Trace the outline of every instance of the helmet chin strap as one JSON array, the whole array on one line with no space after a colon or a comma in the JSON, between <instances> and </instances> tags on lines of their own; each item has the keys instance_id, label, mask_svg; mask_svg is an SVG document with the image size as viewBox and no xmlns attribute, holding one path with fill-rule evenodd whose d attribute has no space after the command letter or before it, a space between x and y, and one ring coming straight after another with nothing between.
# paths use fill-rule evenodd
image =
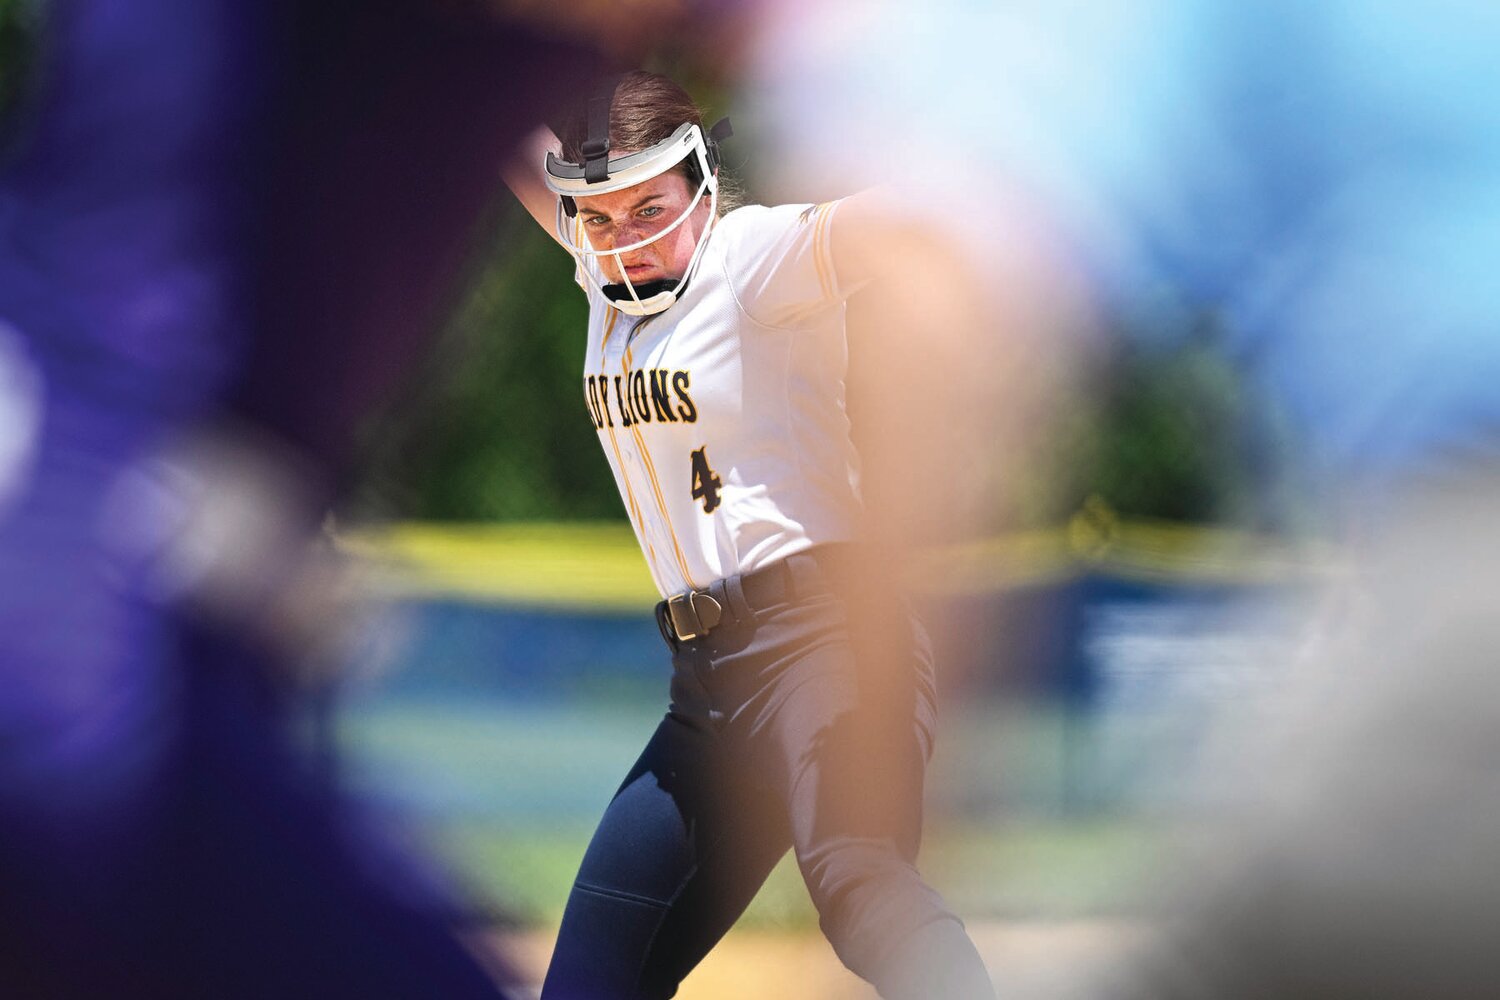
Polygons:
<instances>
[{"instance_id":1,"label":"helmet chin strap","mask_svg":"<svg viewBox=\"0 0 1500 1000\"><path fill-rule=\"evenodd\" d=\"M627 315L638 317L652 315L664 311L677 301L678 293L686 284L686 279L681 281L661 280L649 282L637 287L624 283L602 285L601 290L612 306Z\"/></svg>"},{"instance_id":2,"label":"helmet chin strap","mask_svg":"<svg viewBox=\"0 0 1500 1000\"><path fill-rule=\"evenodd\" d=\"M660 293L672 290L676 282L672 279L660 279L636 285L627 286L623 283L604 284L601 289L606 298L612 302L627 301L637 296L644 303Z\"/></svg>"}]
</instances>

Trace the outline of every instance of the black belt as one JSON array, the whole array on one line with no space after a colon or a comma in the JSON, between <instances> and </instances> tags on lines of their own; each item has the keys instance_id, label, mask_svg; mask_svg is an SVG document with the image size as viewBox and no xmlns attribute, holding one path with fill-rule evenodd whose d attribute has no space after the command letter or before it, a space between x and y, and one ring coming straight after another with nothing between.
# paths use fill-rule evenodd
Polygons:
<instances>
[{"instance_id":1,"label":"black belt","mask_svg":"<svg viewBox=\"0 0 1500 1000\"><path fill-rule=\"evenodd\" d=\"M845 542L818 546L794 554L751 573L716 581L705 589L685 591L660 602L655 608L658 625L669 646L702 637L727 621L741 623L742 611L754 614L818 593L832 592L849 572L851 546ZM739 602L733 596L736 592L743 598Z\"/></svg>"}]
</instances>

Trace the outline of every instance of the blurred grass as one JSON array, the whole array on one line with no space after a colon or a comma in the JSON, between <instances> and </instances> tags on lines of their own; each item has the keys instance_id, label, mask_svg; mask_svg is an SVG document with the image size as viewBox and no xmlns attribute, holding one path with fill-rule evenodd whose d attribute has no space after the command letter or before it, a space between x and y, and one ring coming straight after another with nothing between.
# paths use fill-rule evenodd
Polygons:
<instances>
[{"instance_id":1,"label":"blurred grass","mask_svg":"<svg viewBox=\"0 0 1500 1000\"><path fill-rule=\"evenodd\" d=\"M351 706L341 727L348 768L357 788L409 813L474 894L516 925L541 928L556 925L597 817L660 717L661 705L634 699L609 703L571 700L412 703L396 700ZM962 914L976 918L1072 919L1129 912L1150 851L1151 824L1137 817L1066 810L1066 776L1056 748L1067 721L1053 710L1012 706L953 707L934 760L929 791L929 825L921 862L929 877ZM790 856L776 868L740 924L762 930L809 931L817 921Z\"/></svg>"},{"instance_id":2,"label":"blurred grass","mask_svg":"<svg viewBox=\"0 0 1500 1000\"><path fill-rule=\"evenodd\" d=\"M929 832L919 864L929 879L965 918L1055 920L1094 918L1132 913L1141 895L1139 875L1152 859L1152 830L1144 824L1122 821L1102 822L1027 822L994 826L939 827ZM549 927L557 924L591 831L588 825L526 829L486 821L457 821L440 824L432 830L432 844L480 899L493 900L499 912L522 926ZM737 926L758 930L805 931L816 928L817 919L791 854L779 863Z\"/></svg>"}]
</instances>

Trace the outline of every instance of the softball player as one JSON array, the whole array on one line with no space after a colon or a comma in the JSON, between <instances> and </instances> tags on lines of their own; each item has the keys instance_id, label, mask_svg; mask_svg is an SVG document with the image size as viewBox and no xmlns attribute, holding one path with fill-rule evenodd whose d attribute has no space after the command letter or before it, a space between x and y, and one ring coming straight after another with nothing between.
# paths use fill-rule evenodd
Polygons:
<instances>
[{"instance_id":1,"label":"softball player","mask_svg":"<svg viewBox=\"0 0 1500 1000\"><path fill-rule=\"evenodd\" d=\"M846 296L874 274L862 235L881 213L870 194L826 204L724 209L717 172L724 121L707 132L686 92L661 76L632 72L590 103L586 114L563 127L561 147L512 172L511 185L532 214L571 252L591 309L582 393L662 601L655 613L672 658L671 707L604 814L574 884L542 995L545 1000L667 997L740 915L779 858L792 847L827 936L843 963L889 998L994 996L988 977L960 922L912 867L920 836L922 783L934 722L931 656L925 634L903 606L859 595L853 576L858 463L844 406Z\"/></svg>"}]
</instances>

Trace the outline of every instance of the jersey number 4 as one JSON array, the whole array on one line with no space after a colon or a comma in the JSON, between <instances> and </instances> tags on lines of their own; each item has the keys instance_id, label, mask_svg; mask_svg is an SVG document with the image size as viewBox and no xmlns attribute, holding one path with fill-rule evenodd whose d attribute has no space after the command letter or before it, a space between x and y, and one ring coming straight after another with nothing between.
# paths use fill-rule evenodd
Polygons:
<instances>
[{"instance_id":1,"label":"jersey number 4","mask_svg":"<svg viewBox=\"0 0 1500 1000\"><path fill-rule=\"evenodd\" d=\"M706 446L691 452L692 470L692 495L693 499L702 501L704 514L711 514L721 503L720 491L722 487L722 480L711 468L706 457Z\"/></svg>"}]
</instances>

